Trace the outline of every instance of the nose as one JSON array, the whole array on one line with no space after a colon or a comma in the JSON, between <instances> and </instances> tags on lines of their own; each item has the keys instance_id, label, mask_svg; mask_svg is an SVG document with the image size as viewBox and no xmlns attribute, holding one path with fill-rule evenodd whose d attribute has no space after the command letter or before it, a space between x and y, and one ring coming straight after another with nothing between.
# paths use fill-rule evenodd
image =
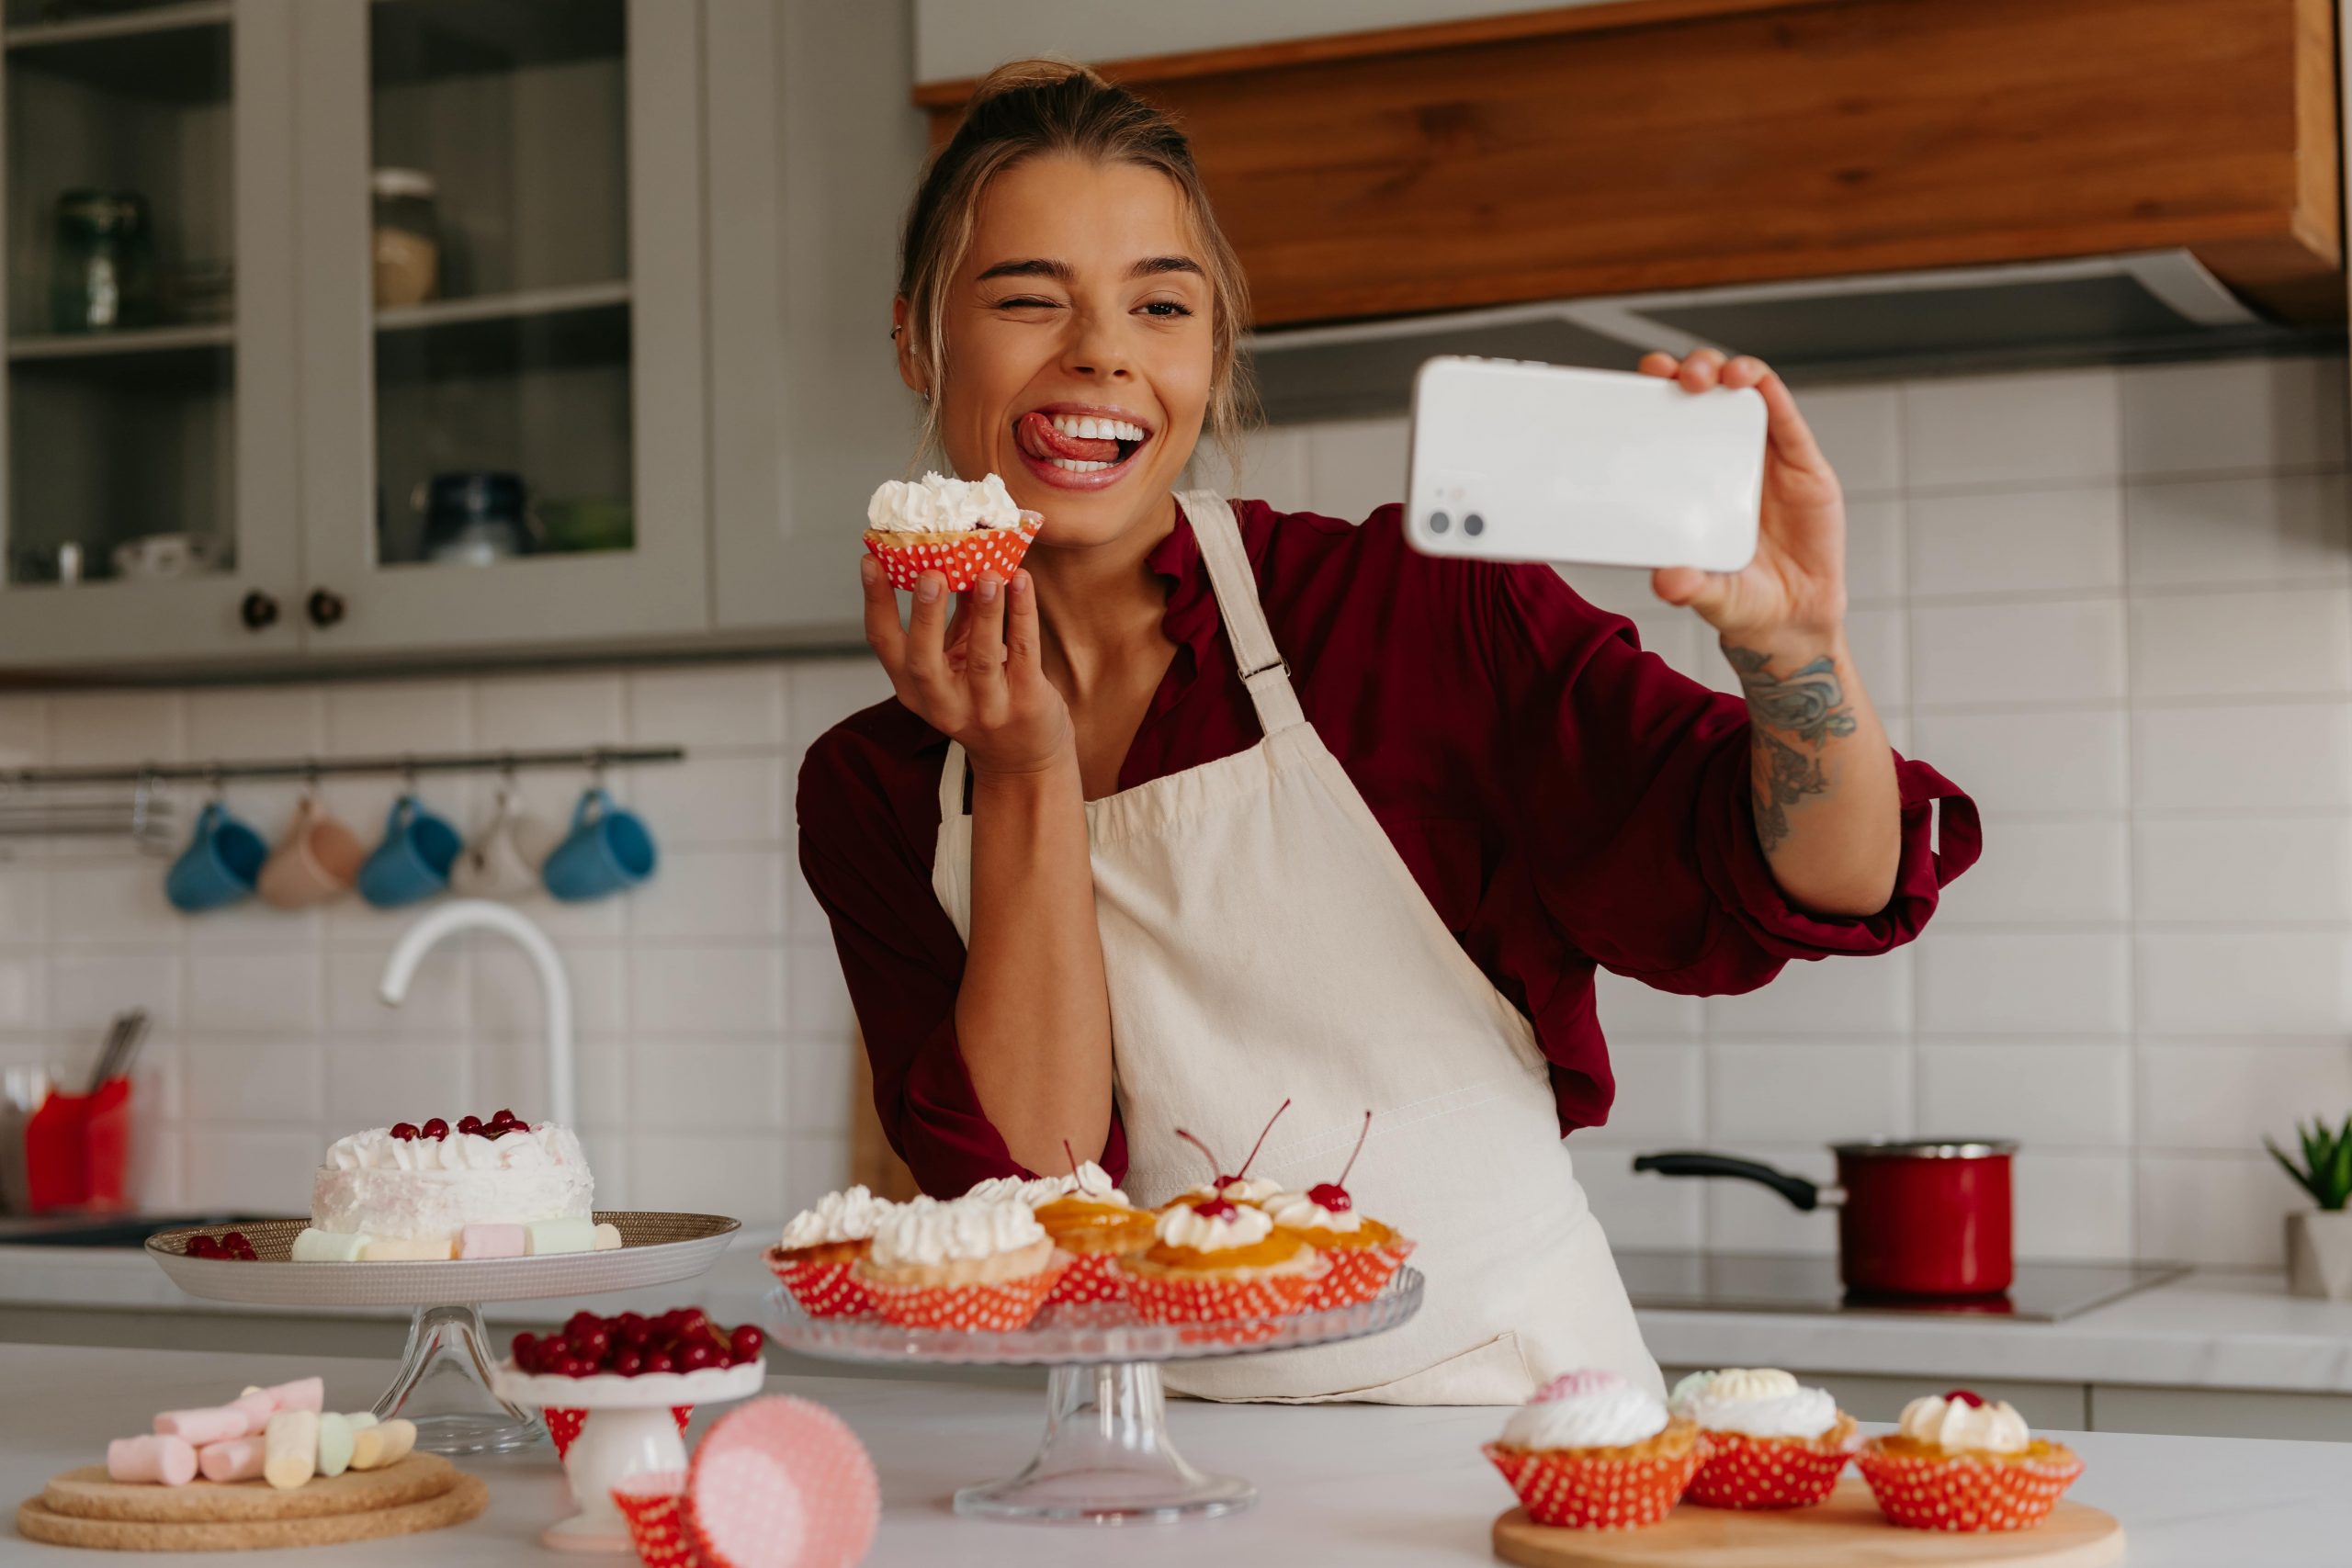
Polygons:
<instances>
[{"instance_id":1,"label":"nose","mask_svg":"<svg viewBox=\"0 0 2352 1568\"><path fill-rule=\"evenodd\" d=\"M1111 317L1095 310L1073 311L1072 328L1063 354L1063 369L1070 375L1115 382L1132 378L1133 371L1118 330L1124 325L1124 317Z\"/></svg>"}]
</instances>

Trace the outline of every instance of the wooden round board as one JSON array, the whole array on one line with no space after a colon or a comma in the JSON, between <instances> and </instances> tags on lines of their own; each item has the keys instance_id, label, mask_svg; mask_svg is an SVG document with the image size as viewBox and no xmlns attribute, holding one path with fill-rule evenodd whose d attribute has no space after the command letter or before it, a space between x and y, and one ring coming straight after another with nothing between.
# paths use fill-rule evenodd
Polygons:
<instances>
[{"instance_id":1,"label":"wooden round board","mask_svg":"<svg viewBox=\"0 0 2352 1568\"><path fill-rule=\"evenodd\" d=\"M243 1551L327 1545L415 1533L462 1523L480 1516L488 1503L488 1489L480 1478L456 1473L454 1483L440 1495L389 1507L315 1517L204 1523L139 1521L82 1517L51 1512L39 1498L27 1500L17 1511L17 1531L26 1539L63 1546L118 1551Z\"/></svg>"},{"instance_id":2,"label":"wooden round board","mask_svg":"<svg viewBox=\"0 0 2352 1568\"><path fill-rule=\"evenodd\" d=\"M1888 1524L1863 1482L1849 1477L1818 1507L1758 1513L1682 1506L1657 1526L1627 1531L1588 1531L1537 1526L1519 1508L1499 1517L1493 1529L1493 1551L1505 1561L1529 1568L2100 1568L2123 1561L2125 1533L2111 1515L2064 1500L2043 1524L2029 1531L1966 1534L1907 1529Z\"/></svg>"},{"instance_id":3,"label":"wooden round board","mask_svg":"<svg viewBox=\"0 0 2352 1568\"><path fill-rule=\"evenodd\" d=\"M199 1480L176 1487L109 1481L104 1465L86 1466L52 1477L39 1501L45 1511L61 1516L131 1522L211 1524L295 1519L373 1511L419 1502L443 1495L454 1487L459 1473L440 1456L413 1453L393 1465L368 1472L347 1471L332 1478L316 1478L297 1488L281 1490L258 1480L224 1484Z\"/></svg>"}]
</instances>

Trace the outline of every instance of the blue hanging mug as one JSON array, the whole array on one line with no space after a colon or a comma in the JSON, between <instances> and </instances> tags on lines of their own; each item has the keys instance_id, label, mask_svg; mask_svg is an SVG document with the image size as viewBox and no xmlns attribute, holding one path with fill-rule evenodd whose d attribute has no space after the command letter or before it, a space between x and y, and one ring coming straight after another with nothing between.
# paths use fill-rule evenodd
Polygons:
<instances>
[{"instance_id":1,"label":"blue hanging mug","mask_svg":"<svg viewBox=\"0 0 2352 1568\"><path fill-rule=\"evenodd\" d=\"M402 794L388 813L383 839L362 865L356 885L366 902L378 908L394 908L420 902L442 891L447 885L451 869L461 847L461 837L454 826L422 805L413 794Z\"/></svg>"},{"instance_id":2,"label":"blue hanging mug","mask_svg":"<svg viewBox=\"0 0 2352 1568\"><path fill-rule=\"evenodd\" d=\"M637 815L616 805L600 785L585 792L575 808L568 834L548 857L542 870L542 880L548 892L559 900L581 903L636 886L652 874L659 856L650 830Z\"/></svg>"},{"instance_id":3,"label":"blue hanging mug","mask_svg":"<svg viewBox=\"0 0 2352 1568\"><path fill-rule=\"evenodd\" d=\"M166 875L165 893L170 903L184 913L197 913L230 906L253 895L268 847L259 833L230 814L221 801L214 800L204 807L194 827L189 841Z\"/></svg>"}]
</instances>

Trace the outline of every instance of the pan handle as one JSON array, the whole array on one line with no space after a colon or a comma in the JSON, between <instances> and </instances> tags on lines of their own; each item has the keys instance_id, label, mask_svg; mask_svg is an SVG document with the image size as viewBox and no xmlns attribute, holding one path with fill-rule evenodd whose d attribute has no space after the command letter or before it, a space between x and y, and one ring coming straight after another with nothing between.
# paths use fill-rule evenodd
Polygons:
<instances>
[{"instance_id":1,"label":"pan handle","mask_svg":"<svg viewBox=\"0 0 2352 1568\"><path fill-rule=\"evenodd\" d=\"M1826 1190L1810 1179L1755 1161L1704 1152L1679 1151L1635 1156L1632 1163L1633 1170L1669 1176L1726 1177L1754 1181L1774 1190L1800 1211L1808 1212L1837 1201L1835 1189Z\"/></svg>"}]
</instances>

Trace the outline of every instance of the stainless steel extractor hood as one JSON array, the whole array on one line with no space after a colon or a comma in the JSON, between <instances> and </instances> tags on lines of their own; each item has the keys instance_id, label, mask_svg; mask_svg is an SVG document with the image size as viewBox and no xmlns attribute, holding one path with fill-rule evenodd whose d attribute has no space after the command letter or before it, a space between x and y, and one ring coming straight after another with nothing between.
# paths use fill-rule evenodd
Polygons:
<instances>
[{"instance_id":1,"label":"stainless steel extractor hood","mask_svg":"<svg viewBox=\"0 0 2352 1568\"><path fill-rule=\"evenodd\" d=\"M1434 354L1467 354L1625 369L1651 347L1682 354L1703 344L1762 356L1796 382L2341 348L2345 329L2281 325L2246 306L2185 250L2126 255L1751 285L1515 305L1419 317L1314 326L1254 333L1247 343L1269 419L1278 423L1405 412L1414 368Z\"/></svg>"}]
</instances>

